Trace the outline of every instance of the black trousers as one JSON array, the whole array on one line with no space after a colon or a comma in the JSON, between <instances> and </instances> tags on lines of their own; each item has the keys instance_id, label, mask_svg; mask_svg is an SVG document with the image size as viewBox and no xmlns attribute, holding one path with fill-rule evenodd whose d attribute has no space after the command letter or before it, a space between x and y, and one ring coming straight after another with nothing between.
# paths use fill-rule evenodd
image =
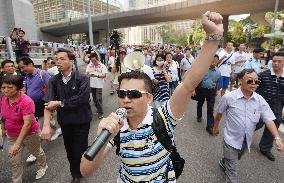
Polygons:
<instances>
[{"instance_id":1,"label":"black trousers","mask_svg":"<svg viewBox=\"0 0 284 183\"><path fill-rule=\"evenodd\" d=\"M260 150L268 152L270 152L273 146L274 138L272 134L270 132L266 126L265 127L265 128L261 139L259 145ZM274 121L275 124L277 128L278 129L282 121L282 113L283 105L281 101L281 99L280 99L269 103L269 105L274 114L276 118ZM256 129L254 130L257 130L263 127L265 124L261 119L258 124L257 122Z\"/></svg>"},{"instance_id":2,"label":"black trousers","mask_svg":"<svg viewBox=\"0 0 284 183\"><path fill-rule=\"evenodd\" d=\"M102 63L105 64L107 63L105 63L106 59L105 61L105 55L107 54L104 54L100 53L100 58Z\"/></svg>"},{"instance_id":3,"label":"black trousers","mask_svg":"<svg viewBox=\"0 0 284 183\"><path fill-rule=\"evenodd\" d=\"M38 101L34 101L35 107L35 112L34 116L38 118L44 116L44 111L45 105L44 107L45 101L41 100Z\"/></svg>"},{"instance_id":4,"label":"black trousers","mask_svg":"<svg viewBox=\"0 0 284 183\"><path fill-rule=\"evenodd\" d=\"M88 147L88 136L90 127L90 123L86 123L88 124L74 125L65 125L61 126L64 143L67 155L68 160L70 165L70 171L73 178L78 178L82 177L80 170L80 167L81 157Z\"/></svg>"},{"instance_id":5,"label":"black trousers","mask_svg":"<svg viewBox=\"0 0 284 183\"><path fill-rule=\"evenodd\" d=\"M215 101L215 89L208 89L201 87L197 90L198 94L199 98L198 96L197 111L197 117L200 118L202 117L202 108L205 101L206 99L207 105L207 128L212 128L214 124L214 118L213 113Z\"/></svg>"}]
</instances>

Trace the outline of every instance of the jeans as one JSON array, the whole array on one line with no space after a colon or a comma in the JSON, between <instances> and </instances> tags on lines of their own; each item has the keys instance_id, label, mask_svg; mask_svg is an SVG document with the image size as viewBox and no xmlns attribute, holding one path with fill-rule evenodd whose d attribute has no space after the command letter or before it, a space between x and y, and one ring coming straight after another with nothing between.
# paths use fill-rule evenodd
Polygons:
<instances>
[{"instance_id":1,"label":"jeans","mask_svg":"<svg viewBox=\"0 0 284 183\"><path fill-rule=\"evenodd\" d=\"M88 137L90 125L88 122L87 124L75 125L67 125L61 126L64 143L67 155L68 160L70 165L70 171L73 178L78 178L82 177L80 170L80 166L81 158L84 152L87 150L88 146Z\"/></svg>"},{"instance_id":2,"label":"jeans","mask_svg":"<svg viewBox=\"0 0 284 183\"><path fill-rule=\"evenodd\" d=\"M169 83L170 93L171 96L178 85L180 83L177 81L173 81Z\"/></svg>"},{"instance_id":3,"label":"jeans","mask_svg":"<svg viewBox=\"0 0 284 183\"><path fill-rule=\"evenodd\" d=\"M91 88L91 91L93 99L95 106L97 109L97 113L100 115L104 114L103 113L102 98L102 88Z\"/></svg>"},{"instance_id":4,"label":"jeans","mask_svg":"<svg viewBox=\"0 0 284 183\"><path fill-rule=\"evenodd\" d=\"M202 117L202 108L205 101L206 98L207 104L207 128L212 128L214 124L214 118L213 114L215 101L215 89L208 89L200 87L200 89L196 92L198 92L199 98L197 105L197 117L200 118Z\"/></svg>"}]
</instances>

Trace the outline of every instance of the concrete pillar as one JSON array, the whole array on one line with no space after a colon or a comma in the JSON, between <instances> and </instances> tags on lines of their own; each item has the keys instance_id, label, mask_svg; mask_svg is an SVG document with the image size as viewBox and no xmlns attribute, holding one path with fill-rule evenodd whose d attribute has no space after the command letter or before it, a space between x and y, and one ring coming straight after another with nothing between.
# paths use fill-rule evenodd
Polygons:
<instances>
[{"instance_id":1,"label":"concrete pillar","mask_svg":"<svg viewBox=\"0 0 284 183\"><path fill-rule=\"evenodd\" d=\"M224 47L228 40L228 34L229 20L229 16L227 15L222 15L223 17L223 21L224 33L224 37L222 45Z\"/></svg>"},{"instance_id":2,"label":"concrete pillar","mask_svg":"<svg viewBox=\"0 0 284 183\"><path fill-rule=\"evenodd\" d=\"M31 40L37 40L37 28L35 22L35 17L32 3L28 0L1 0L0 7L0 17L2 17L0 29L0 35L9 35L11 30L15 27L20 28L22 28L26 33L27 38Z\"/></svg>"}]
</instances>

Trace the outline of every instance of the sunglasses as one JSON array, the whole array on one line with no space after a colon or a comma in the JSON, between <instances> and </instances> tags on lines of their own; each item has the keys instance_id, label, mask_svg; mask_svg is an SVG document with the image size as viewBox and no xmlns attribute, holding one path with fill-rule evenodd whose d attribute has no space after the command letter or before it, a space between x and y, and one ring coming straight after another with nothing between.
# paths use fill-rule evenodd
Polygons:
<instances>
[{"instance_id":1,"label":"sunglasses","mask_svg":"<svg viewBox=\"0 0 284 183\"><path fill-rule=\"evenodd\" d=\"M259 80L247 80L246 83L249 84L253 84L260 85L261 81Z\"/></svg>"},{"instance_id":2,"label":"sunglasses","mask_svg":"<svg viewBox=\"0 0 284 183\"><path fill-rule=\"evenodd\" d=\"M135 89L127 89L129 90L123 89L119 89L118 91L117 89L117 94L119 98L125 98L126 96L130 99L137 99L142 97L142 94L151 94L148 92Z\"/></svg>"}]
</instances>

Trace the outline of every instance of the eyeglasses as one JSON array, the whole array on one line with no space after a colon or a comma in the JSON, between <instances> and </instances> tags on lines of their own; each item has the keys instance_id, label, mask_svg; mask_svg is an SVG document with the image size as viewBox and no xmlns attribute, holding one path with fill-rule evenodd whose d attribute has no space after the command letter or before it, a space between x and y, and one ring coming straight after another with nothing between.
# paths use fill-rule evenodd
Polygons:
<instances>
[{"instance_id":1,"label":"eyeglasses","mask_svg":"<svg viewBox=\"0 0 284 183\"><path fill-rule=\"evenodd\" d=\"M127 89L129 90L123 89L119 89L118 91L117 89L117 94L119 98L125 98L126 96L130 99L137 99L142 97L142 94L151 94L148 92L135 89Z\"/></svg>"},{"instance_id":2,"label":"eyeglasses","mask_svg":"<svg viewBox=\"0 0 284 183\"><path fill-rule=\"evenodd\" d=\"M259 80L247 80L246 83L249 84L253 84L260 85L261 81Z\"/></svg>"}]
</instances>

